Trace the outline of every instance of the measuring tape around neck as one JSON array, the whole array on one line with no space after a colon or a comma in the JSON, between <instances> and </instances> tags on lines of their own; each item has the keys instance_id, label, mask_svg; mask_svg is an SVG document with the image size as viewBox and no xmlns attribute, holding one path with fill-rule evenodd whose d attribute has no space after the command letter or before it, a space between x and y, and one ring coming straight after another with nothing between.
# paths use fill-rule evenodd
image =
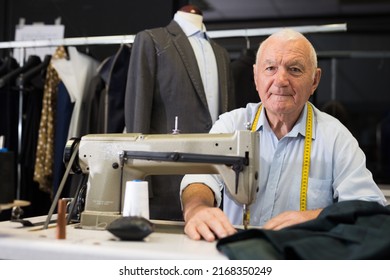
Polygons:
<instances>
[{"instance_id":1,"label":"measuring tape around neck","mask_svg":"<svg viewBox=\"0 0 390 280\"><path fill-rule=\"evenodd\" d=\"M311 144L312 142L312 128L313 116L311 103L307 102L307 108L306 129L303 155L302 172L301 179L300 202L300 210L305 211L307 207L307 196L308 182L310 167ZM252 132L256 131L257 124L259 119L260 113L262 109L262 103L258 109L251 127Z\"/></svg>"}]
</instances>

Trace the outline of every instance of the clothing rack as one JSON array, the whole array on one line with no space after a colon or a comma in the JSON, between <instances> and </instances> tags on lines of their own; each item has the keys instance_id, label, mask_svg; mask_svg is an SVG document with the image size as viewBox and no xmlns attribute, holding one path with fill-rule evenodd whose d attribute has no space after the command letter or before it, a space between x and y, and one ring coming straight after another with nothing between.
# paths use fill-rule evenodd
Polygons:
<instances>
[{"instance_id":1,"label":"clothing rack","mask_svg":"<svg viewBox=\"0 0 390 280\"><path fill-rule=\"evenodd\" d=\"M27 41L18 41L0 42L0 49L13 48L32 48L43 47L66 46L89 45L120 44L133 43L136 35L115 35L113 36L78 37L72 38L39 40ZM275 27L271 28L260 28L244 29L222 30L215 30L207 31L208 36L214 39L223 38L246 37L256 37L269 35L283 28L284 27ZM346 31L347 27L345 23L341 23L339 24L318 25L298 26L289 27L302 33L312 33L335 32Z\"/></svg>"},{"instance_id":2,"label":"clothing rack","mask_svg":"<svg viewBox=\"0 0 390 280\"><path fill-rule=\"evenodd\" d=\"M130 44L134 42L135 35L115 35L111 36L78 37L71 38L21 41L16 41L0 42L0 49L21 49L19 60L22 67L25 60L25 48L31 48L65 46L98 45ZM244 38L266 36L286 27L273 27L271 28L234 29L230 30L215 30L207 31L208 36L213 39L242 37ZM292 26L288 27L291 28L302 33L315 33L338 32L342 32L347 30L347 26L346 23L339 23L337 24L318 25L296 26ZM21 154L22 138L22 125L23 91L23 87L20 85L19 94L19 106L18 129L18 151L17 190L16 199L20 199L21 185L21 167L19 158Z\"/></svg>"}]
</instances>

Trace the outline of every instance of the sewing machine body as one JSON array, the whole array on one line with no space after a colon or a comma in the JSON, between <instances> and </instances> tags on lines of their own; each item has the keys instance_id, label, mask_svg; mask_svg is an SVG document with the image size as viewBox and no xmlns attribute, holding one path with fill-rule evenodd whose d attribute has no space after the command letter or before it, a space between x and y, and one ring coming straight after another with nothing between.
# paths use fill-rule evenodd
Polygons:
<instances>
[{"instance_id":1,"label":"sewing machine body","mask_svg":"<svg viewBox=\"0 0 390 280\"><path fill-rule=\"evenodd\" d=\"M149 175L210 174L219 174L223 179L233 198L239 203L248 205L252 203L255 197L258 184L258 162L255 155L259 153L259 139L257 133L246 131L238 131L231 134L157 134L150 135L138 134L108 134L86 135L80 141L78 156L78 162L83 173L88 174L88 178L85 208L81 215L81 227L104 228L111 222L121 216L126 181L144 178ZM237 172L232 169L232 165L228 163L230 159L243 159L245 163L242 170ZM161 152L164 156L163 159L151 159L156 153L159 157ZM141 159L132 157L133 153L147 156ZM195 155L195 161L191 157ZM239 174L237 182L236 174ZM227 164L223 162L227 159Z\"/></svg>"}]
</instances>

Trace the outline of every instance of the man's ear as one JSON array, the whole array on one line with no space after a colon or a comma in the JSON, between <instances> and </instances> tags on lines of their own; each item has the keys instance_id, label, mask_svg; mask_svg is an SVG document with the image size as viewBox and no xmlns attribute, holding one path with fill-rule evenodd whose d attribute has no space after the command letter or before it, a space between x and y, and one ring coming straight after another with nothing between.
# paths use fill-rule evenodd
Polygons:
<instances>
[{"instance_id":1,"label":"man's ear","mask_svg":"<svg viewBox=\"0 0 390 280\"><path fill-rule=\"evenodd\" d=\"M315 71L313 82L312 89L312 94L314 93L318 86L321 78L322 70L319 68L318 67Z\"/></svg>"},{"instance_id":2,"label":"man's ear","mask_svg":"<svg viewBox=\"0 0 390 280\"><path fill-rule=\"evenodd\" d=\"M255 63L253 66L253 71L255 86L257 91L258 91L257 82L257 67Z\"/></svg>"}]
</instances>

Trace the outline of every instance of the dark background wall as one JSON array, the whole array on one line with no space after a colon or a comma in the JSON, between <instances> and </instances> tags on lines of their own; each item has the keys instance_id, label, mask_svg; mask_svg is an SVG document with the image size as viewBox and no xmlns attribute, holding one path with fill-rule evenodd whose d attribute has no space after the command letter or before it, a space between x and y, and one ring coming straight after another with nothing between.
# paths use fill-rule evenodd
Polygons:
<instances>
[{"instance_id":1,"label":"dark background wall","mask_svg":"<svg viewBox=\"0 0 390 280\"><path fill-rule=\"evenodd\" d=\"M5 41L10 41L14 40L15 32L15 27L19 22L19 18L24 18L27 24L31 24L35 22L41 22L47 24L54 24L55 19L61 17L61 24L65 25L65 37L75 37L134 34L143 29L161 26L168 24L176 10L189 1L173 0L144 0L140 1L112 0L107 1L103 0L40 0L36 1L20 0L0 0L0 40ZM91 46L91 50L96 56L101 57L112 53L113 46L98 47Z\"/></svg>"},{"instance_id":2,"label":"dark background wall","mask_svg":"<svg viewBox=\"0 0 390 280\"><path fill-rule=\"evenodd\" d=\"M65 37L112 35L131 34L145 28L149 28L159 26L167 23L183 1L167 0L162 1L156 0L129 1L123 0L112 0L108 1L98 0L39 0L35 1L21 0L0 0L1 14L1 29L5 40L12 40L13 38L15 27L21 17L26 19L26 23L39 22L43 22L47 24L53 24L57 17L62 17L62 23L66 26L65 33Z\"/></svg>"},{"instance_id":3,"label":"dark background wall","mask_svg":"<svg viewBox=\"0 0 390 280\"><path fill-rule=\"evenodd\" d=\"M357 138L367 155L368 165L378 182L390 183L390 163L387 139L381 139L379 128L390 114L390 90L388 84L390 77L390 9L370 8L369 3L382 5L390 2L385 0L365 1L361 0L342 0L340 4L367 4L367 9L359 9L346 12L342 8L322 13L311 11L310 7L302 9L294 14L267 15L264 11L257 18L252 11L250 18L229 16L219 18L215 16L209 17L205 14L205 23L208 30L311 25L319 25L333 23L347 23L347 32L307 34L308 38L312 41L319 54L319 64L323 71L322 81L313 99L314 103L321 108L332 100L338 102L344 107L347 118L345 122ZM0 0L0 41L13 41L15 28L21 17L26 19L26 24L37 22L51 24L60 16L65 27L65 37L94 36L134 34L143 29L166 25L172 18L177 9L183 5L192 2L207 11L210 7L207 2L222 2L216 1L142 0L138 1L114 0L41 0L37 1L19 0ZM233 61L247 44L245 38L230 38L216 40L228 50ZM98 58L103 58L114 53L118 46L89 46L90 52ZM256 49L263 37L250 38L251 48ZM252 1L235 1L243 6ZM5 50L0 50L0 55L4 54Z\"/></svg>"}]
</instances>

